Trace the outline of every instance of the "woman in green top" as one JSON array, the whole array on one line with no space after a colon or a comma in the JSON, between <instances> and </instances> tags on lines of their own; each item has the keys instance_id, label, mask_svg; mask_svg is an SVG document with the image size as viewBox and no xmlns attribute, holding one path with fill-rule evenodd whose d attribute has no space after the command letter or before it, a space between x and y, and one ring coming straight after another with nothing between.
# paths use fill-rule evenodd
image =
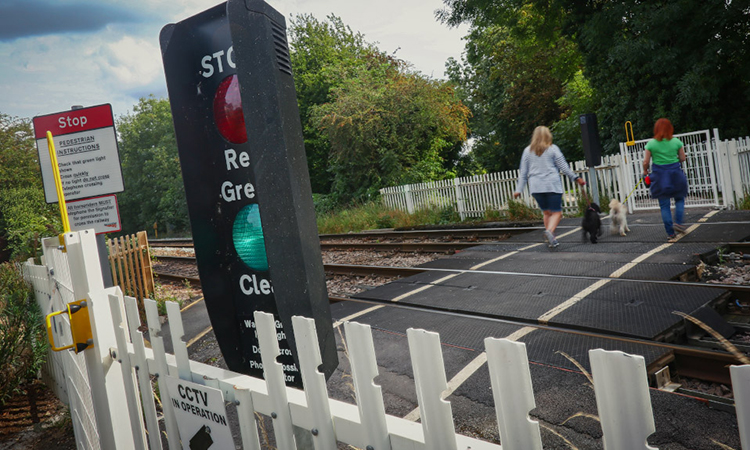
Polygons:
<instances>
[{"instance_id":1,"label":"woman in green top","mask_svg":"<svg viewBox=\"0 0 750 450\"><path fill-rule=\"evenodd\" d=\"M648 175L650 165L653 159L650 190L652 198L658 199L662 217L668 239L675 238L675 231L682 233L686 230L682 224L684 215L684 201L688 191L687 180L680 164L686 160L683 143L678 139L673 137L674 128L667 118L659 118L655 124L654 129L654 138L647 141L643 169L644 175ZM670 201L673 197L675 202L675 215L673 223L670 207Z\"/></svg>"}]
</instances>

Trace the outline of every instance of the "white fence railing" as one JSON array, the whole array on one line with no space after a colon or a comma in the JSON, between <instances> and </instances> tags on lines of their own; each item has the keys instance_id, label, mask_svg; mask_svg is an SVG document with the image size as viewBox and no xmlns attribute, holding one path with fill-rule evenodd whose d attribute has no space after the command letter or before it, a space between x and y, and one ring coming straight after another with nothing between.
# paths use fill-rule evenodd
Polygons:
<instances>
[{"instance_id":1,"label":"white fence railing","mask_svg":"<svg viewBox=\"0 0 750 450\"><path fill-rule=\"evenodd\" d=\"M451 404L441 397L448 388L438 333L409 328L407 336L422 423L386 415L381 388L373 382L379 373L370 326L349 322L344 324L356 401L356 405L328 398L325 377L316 369L322 364L313 320L294 316L293 325L305 391L285 387L274 319L270 314L257 312L255 316L265 380L254 378L189 360L179 305L166 303L174 356L165 352L156 302L146 299L145 304L151 349L145 345L135 298L123 297L119 288L101 289L97 281L98 256L92 230L65 234L71 286L59 286L76 294L84 284L95 287L86 294L94 336L94 347L84 351L92 402L74 400L72 377L87 378L69 365L49 372L55 383L66 384L79 449L162 449L162 429L166 432L168 449L188 448L186 443L198 435L200 425L177 417L185 412L215 419L217 440L222 411L198 412L169 388L173 382L216 389L222 400L236 405L239 427L233 430L246 450L261 449L256 413L270 418L277 449L296 450L293 426L310 430L315 450L336 448L336 440L362 449L423 450L521 450L542 448L539 424L528 416L535 405L525 344L505 339L488 338L484 340L499 433L502 446L455 433ZM646 438L655 431L644 357L597 349L589 351L597 408L606 449L648 449ZM750 365L730 367L741 443L744 448L750 448ZM49 309L46 299L57 295L48 288L60 282L61 264L50 267L50 253L57 251L47 239L47 267L27 262L25 271L47 313ZM156 413L154 382L158 387L163 414ZM93 438L95 420L101 444ZM71 353L59 353L53 358L72 358Z\"/></svg>"},{"instance_id":2,"label":"white fence railing","mask_svg":"<svg viewBox=\"0 0 750 450\"><path fill-rule=\"evenodd\" d=\"M718 130L713 129L713 138L708 130L675 135L683 140L688 158L684 166L689 182L689 195L686 201L686 207L735 207L750 191L750 137L721 141L718 136ZM488 210L507 210L517 183L518 170L508 171L439 181L382 188L380 192L383 205L411 213L417 210L433 207L454 207L462 219L469 217L483 217ZM648 190L642 183L638 183L642 174L642 164L646 139L637 141L633 147L620 143L621 155L602 156L602 164L596 167L597 184L600 195L624 201L629 195L628 204L631 212L636 209L658 209L658 202L650 198ZM567 213L577 213L576 194L577 190L567 177L560 175L563 182L563 210ZM589 173L584 161L575 161L569 166L590 184ZM520 199L529 207L537 207L527 188Z\"/></svg>"},{"instance_id":3,"label":"white fence railing","mask_svg":"<svg viewBox=\"0 0 750 450\"><path fill-rule=\"evenodd\" d=\"M507 210L509 200L513 199L518 177L518 170L486 174L432 182L384 188L380 190L382 200L387 207L398 209L412 213L416 210L432 207L454 207L462 219L469 217L481 217L489 210ZM622 175L618 173L620 169L620 155L602 157L602 164L596 167L599 192L612 199L620 195ZM563 211L570 213L578 210L575 185L566 176L561 175L564 192L569 194L563 196ZM589 182L589 173L584 160L568 164L572 170ZM526 188L519 200L531 207L536 207L536 203Z\"/></svg>"}]
</instances>

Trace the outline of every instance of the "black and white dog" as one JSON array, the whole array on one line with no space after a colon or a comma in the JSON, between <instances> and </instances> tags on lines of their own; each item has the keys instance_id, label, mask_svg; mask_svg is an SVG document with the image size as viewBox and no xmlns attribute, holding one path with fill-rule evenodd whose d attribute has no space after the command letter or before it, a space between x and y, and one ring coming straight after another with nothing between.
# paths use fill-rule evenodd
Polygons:
<instances>
[{"instance_id":1,"label":"black and white dog","mask_svg":"<svg viewBox=\"0 0 750 450\"><path fill-rule=\"evenodd\" d=\"M590 238L591 243L596 244L597 242L597 237L602 235L601 224L601 220L599 214L602 211L597 203L591 202L588 206L584 214L582 222L583 236L583 242Z\"/></svg>"}]
</instances>

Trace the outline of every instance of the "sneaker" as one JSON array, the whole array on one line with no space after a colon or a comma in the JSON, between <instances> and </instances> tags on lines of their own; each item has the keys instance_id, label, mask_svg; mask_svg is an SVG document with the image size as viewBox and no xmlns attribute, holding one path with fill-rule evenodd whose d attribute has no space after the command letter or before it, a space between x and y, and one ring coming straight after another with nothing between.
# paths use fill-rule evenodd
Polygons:
<instances>
[{"instance_id":1,"label":"sneaker","mask_svg":"<svg viewBox=\"0 0 750 450\"><path fill-rule=\"evenodd\" d=\"M667 241L670 242L674 242L674 241L676 238L676 234L671 234L673 235L668 235Z\"/></svg>"},{"instance_id":2,"label":"sneaker","mask_svg":"<svg viewBox=\"0 0 750 450\"><path fill-rule=\"evenodd\" d=\"M676 232L684 234L686 232L686 228L684 225L680 224L673 224L673 228Z\"/></svg>"},{"instance_id":3,"label":"sneaker","mask_svg":"<svg viewBox=\"0 0 750 450\"><path fill-rule=\"evenodd\" d=\"M560 244L559 243L554 236L549 230L545 230L544 233L544 239L548 246L548 247L552 248L556 247Z\"/></svg>"}]
</instances>

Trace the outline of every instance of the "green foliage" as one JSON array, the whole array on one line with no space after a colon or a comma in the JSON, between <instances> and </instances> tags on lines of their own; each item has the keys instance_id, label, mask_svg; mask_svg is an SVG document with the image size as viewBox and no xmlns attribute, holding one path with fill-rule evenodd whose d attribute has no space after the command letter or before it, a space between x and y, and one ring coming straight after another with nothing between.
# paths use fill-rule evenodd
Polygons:
<instances>
[{"instance_id":1,"label":"green foliage","mask_svg":"<svg viewBox=\"0 0 750 450\"><path fill-rule=\"evenodd\" d=\"M313 202L315 211L317 215L327 214L335 211L337 207L336 203L330 195L320 194L313 194Z\"/></svg>"},{"instance_id":2,"label":"green foliage","mask_svg":"<svg viewBox=\"0 0 750 450\"><path fill-rule=\"evenodd\" d=\"M726 135L744 135L750 132L750 125L746 119L750 112L750 9L747 1L707 2L692 0L670 0L658 2L643 2L639 0L628 0L616 2L580 2L576 0L556 0L557 4L569 11L565 21L567 36L574 36L585 58L586 75L601 101L598 118L604 132L602 138L605 149L611 152L617 150L617 142L624 140L623 122L631 120L637 138L651 137L654 121L660 117L669 117L678 132L718 127Z\"/></svg>"},{"instance_id":3,"label":"green foliage","mask_svg":"<svg viewBox=\"0 0 750 450\"><path fill-rule=\"evenodd\" d=\"M417 210L413 215L400 210L384 208L379 202L369 202L356 206L339 210L334 213L318 215L318 229L321 234L326 234L354 232L372 229L387 228L405 228L423 225L435 225L455 223L462 221L454 207L436 207Z\"/></svg>"},{"instance_id":4,"label":"green foliage","mask_svg":"<svg viewBox=\"0 0 750 450\"><path fill-rule=\"evenodd\" d=\"M345 81L333 91L335 99L329 103L312 108L311 113L331 142L330 167L334 175L331 193L339 203L360 202L375 198L381 187L451 178L456 174L450 170L457 161L462 142L466 139L469 111L457 98L453 90L448 84L405 71L401 62L382 55L373 55L370 68L356 77Z\"/></svg>"},{"instance_id":5,"label":"green foliage","mask_svg":"<svg viewBox=\"0 0 750 450\"><path fill-rule=\"evenodd\" d=\"M581 190L576 189L575 195L576 197L576 202L578 210L575 216L581 217L583 216L593 198L591 193L587 188L585 196ZM602 214L606 214L610 212L609 203L611 200L609 196L600 192L599 197L599 201L600 209Z\"/></svg>"},{"instance_id":6,"label":"green foliage","mask_svg":"<svg viewBox=\"0 0 750 450\"><path fill-rule=\"evenodd\" d=\"M498 209L491 206L486 206L484 213L484 219L487 221L498 221L502 220L505 216L502 211Z\"/></svg>"},{"instance_id":7,"label":"green foliage","mask_svg":"<svg viewBox=\"0 0 750 450\"><path fill-rule=\"evenodd\" d=\"M365 41L362 33L355 33L335 15L328 16L327 21L320 21L311 15L298 15L289 22L290 52L308 162L312 191L316 193L329 193L333 180L333 175L329 167L330 144L327 137L317 122L311 118L310 112L313 107L324 104L332 100L332 90L342 84L345 80L357 77L359 73L367 70L371 56L378 53L377 47Z\"/></svg>"},{"instance_id":8,"label":"green foliage","mask_svg":"<svg viewBox=\"0 0 750 450\"><path fill-rule=\"evenodd\" d=\"M11 259L20 260L38 255L39 238L57 234L61 229L56 205L46 205L44 198L37 152L30 121L0 114L0 261Z\"/></svg>"},{"instance_id":9,"label":"green foliage","mask_svg":"<svg viewBox=\"0 0 750 450\"><path fill-rule=\"evenodd\" d=\"M62 232L62 228L57 204L46 204L41 186L33 186L5 189L0 190L0 245L5 244L0 250L8 255L10 259L18 261L41 255L40 238L54 236Z\"/></svg>"},{"instance_id":10,"label":"green foliage","mask_svg":"<svg viewBox=\"0 0 750 450\"><path fill-rule=\"evenodd\" d=\"M460 86L460 92L474 114L471 122L472 136L476 141L473 152L477 160L487 171L494 172L514 169L518 167L522 150L527 146L534 128L539 125L553 126L557 122L571 118L572 106L564 100L567 86L580 71L581 58L573 42L562 37L559 20L550 20L537 8L528 5L509 9L493 20L481 20L481 25L475 24L467 38L467 51L462 63L449 62L449 77ZM555 138L556 142L569 158L574 155L577 141L566 134Z\"/></svg>"},{"instance_id":11,"label":"green foliage","mask_svg":"<svg viewBox=\"0 0 750 450\"><path fill-rule=\"evenodd\" d=\"M133 112L118 119L119 148L125 185L125 191L118 198L124 233L132 233L143 230L151 230L156 221L160 232L172 231L181 232L189 229L189 223L184 188L168 99L140 98L139 103L134 106Z\"/></svg>"},{"instance_id":12,"label":"green foliage","mask_svg":"<svg viewBox=\"0 0 750 450\"><path fill-rule=\"evenodd\" d=\"M18 187L41 186L38 158L33 132L29 120L13 117L0 113L0 190Z\"/></svg>"},{"instance_id":13,"label":"green foliage","mask_svg":"<svg viewBox=\"0 0 750 450\"><path fill-rule=\"evenodd\" d=\"M726 135L742 136L750 133L750 123L745 119L750 113L750 11L748 1L704 2L693 0L673 0L646 2L640 0L608 1L551 0L445 0L446 8L437 15L450 26L468 22L472 26L467 42L466 60L460 65L454 62L451 78L460 83L474 116L471 126L477 141L477 159L490 171L515 169L519 150L530 134L532 125L548 125L554 130L555 140L569 160L580 159L580 131L577 119L581 113L597 113L604 153L611 154L619 151L618 142L624 141L624 121L632 121L636 138L650 138L655 120L660 117L670 117L678 133L716 127Z\"/></svg>"},{"instance_id":14,"label":"green foliage","mask_svg":"<svg viewBox=\"0 0 750 450\"><path fill-rule=\"evenodd\" d=\"M542 218L542 214L538 209L530 207L521 201L509 200L508 203L507 219L511 221L520 221L539 220Z\"/></svg>"},{"instance_id":15,"label":"green foliage","mask_svg":"<svg viewBox=\"0 0 750 450\"><path fill-rule=\"evenodd\" d=\"M155 282L154 285L154 292L152 298L157 304L157 310L160 316L167 316L166 302L173 302L177 303L181 308L184 302L173 295L170 295L161 283Z\"/></svg>"},{"instance_id":16,"label":"green foliage","mask_svg":"<svg viewBox=\"0 0 750 450\"><path fill-rule=\"evenodd\" d=\"M737 208L741 210L750 210L750 192L746 191L743 198L742 198L738 204Z\"/></svg>"},{"instance_id":17,"label":"green foliage","mask_svg":"<svg viewBox=\"0 0 750 450\"><path fill-rule=\"evenodd\" d=\"M33 292L23 279L18 267L11 263L2 263L0 267L0 359L3 363L3 369L0 373L0 407L12 396L22 382L35 375L43 363L46 355L46 337L41 314L33 296Z\"/></svg>"}]
</instances>

